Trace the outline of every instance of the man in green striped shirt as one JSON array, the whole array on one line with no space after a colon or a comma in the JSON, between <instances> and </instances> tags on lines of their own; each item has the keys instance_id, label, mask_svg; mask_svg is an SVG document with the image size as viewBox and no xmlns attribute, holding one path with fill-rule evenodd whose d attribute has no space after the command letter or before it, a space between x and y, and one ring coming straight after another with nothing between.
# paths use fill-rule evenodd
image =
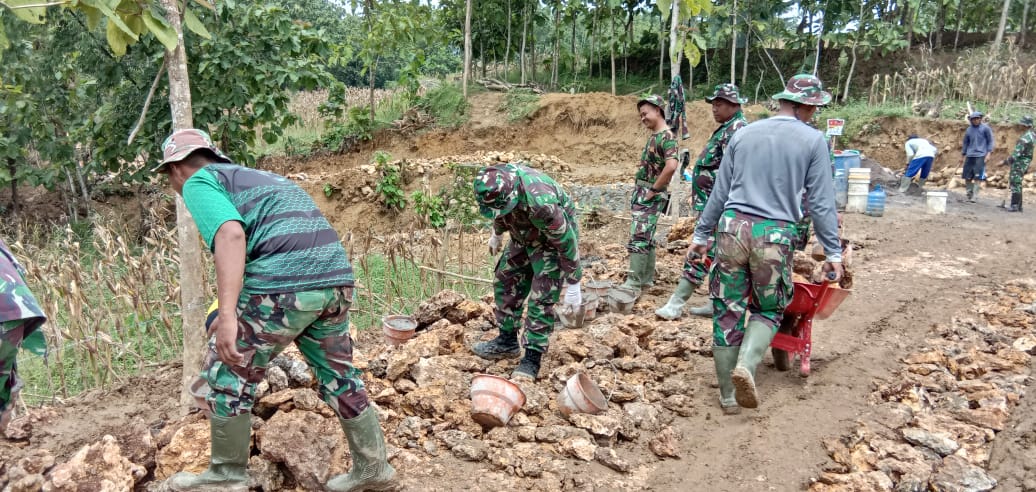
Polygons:
<instances>
[{"instance_id":1,"label":"man in green striped shirt","mask_svg":"<svg viewBox=\"0 0 1036 492\"><path fill-rule=\"evenodd\" d=\"M235 165L216 148L204 130L190 129L175 131L163 144L163 159L153 171L167 175L171 185L182 196L214 258L220 309L211 329L208 354L201 374L210 387L207 398L212 439L210 466L201 474L181 472L168 479L168 487L178 492L206 490L247 491L251 409L255 402L257 384L261 381L271 360L293 341L306 358L320 384L321 398L333 408L347 437L353 460L351 473L333 478L326 484L329 491L379 490L393 485L395 471L387 462L384 438L374 409L370 404L358 369L352 365L352 343L348 328L348 312L353 295L354 275L338 236L307 193L287 178L276 174Z\"/></svg>"}]
</instances>

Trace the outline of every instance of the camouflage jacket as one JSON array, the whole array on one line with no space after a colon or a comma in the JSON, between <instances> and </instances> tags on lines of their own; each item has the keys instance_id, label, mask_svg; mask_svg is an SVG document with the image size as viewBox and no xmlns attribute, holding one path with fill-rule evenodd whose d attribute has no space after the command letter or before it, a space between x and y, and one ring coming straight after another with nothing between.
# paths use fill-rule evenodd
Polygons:
<instances>
[{"instance_id":1,"label":"camouflage jacket","mask_svg":"<svg viewBox=\"0 0 1036 492\"><path fill-rule=\"evenodd\" d=\"M1030 128L1019 139L1012 154L1009 158L1010 163L1028 164L1032 162L1034 154L1034 146L1036 146L1036 132Z\"/></svg>"},{"instance_id":2,"label":"camouflage jacket","mask_svg":"<svg viewBox=\"0 0 1036 492\"><path fill-rule=\"evenodd\" d=\"M636 180L654 182L662 172L665 166L665 162L670 159L676 160L678 156L678 146L674 135L670 129L666 129L652 134L649 138L642 152L640 166L636 174Z\"/></svg>"},{"instance_id":3,"label":"camouflage jacket","mask_svg":"<svg viewBox=\"0 0 1036 492\"><path fill-rule=\"evenodd\" d=\"M706 144L695 163L696 167L713 170L719 167L725 149L730 139L735 132L748 124L742 112L738 111L731 118L716 129Z\"/></svg>"},{"instance_id":4,"label":"camouflage jacket","mask_svg":"<svg viewBox=\"0 0 1036 492\"><path fill-rule=\"evenodd\" d=\"M45 343L41 332L36 329L47 320L35 298L30 291L24 280L25 270L17 261L4 242L0 239L0 337L4 334L4 322L15 321L25 321L24 327L22 344L23 348L39 355L45 355Z\"/></svg>"},{"instance_id":5,"label":"camouflage jacket","mask_svg":"<svg viewBox=\"0 0 1036 492\"><path fill-rule=\"evenodd\" d=\"M578 240L578 223L574 204L567 194L558 183L544 173L523 165L509 164L515 173L518 198L517 204L511 212L496 218L493 222L494 231L498 234L509 232L511 240L526 247L537 248L548 248L558 251L558 266L566 280L570 283L581 281L582 273L579 261Z\"/></svg>"}]
</instances>

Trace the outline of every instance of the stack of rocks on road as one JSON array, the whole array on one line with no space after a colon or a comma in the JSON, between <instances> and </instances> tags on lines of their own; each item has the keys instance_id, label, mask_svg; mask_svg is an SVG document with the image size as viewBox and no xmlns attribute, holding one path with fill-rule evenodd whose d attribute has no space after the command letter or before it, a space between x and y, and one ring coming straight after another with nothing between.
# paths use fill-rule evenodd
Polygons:
<instances>
[{"instance_id":1,"label":"stack of rocks on road","mask_svg":"<svg viewBox=\"0 0 1036 492\"><path fill-rule=\"evenodd\" d=\"M912 490L989 491L997 486L996 478L987 474L993 438L1005 428L1011 411L1023 396L1030 373L1030 359L1036 344L1031 328L1035 316L1016 309L1018 302L1031 303L1036 295L1029 282L1009 284L1000 292L980 292L972 302L971 312L955 317L950 324L936 326L922 348L903 359L903 368L886 381L878 383L870 401L879 408L874 418L860 424L850 436L826 441L825 446L833 461L809 488L815 492L862 490Z\"/></svg>"}]
</instances>

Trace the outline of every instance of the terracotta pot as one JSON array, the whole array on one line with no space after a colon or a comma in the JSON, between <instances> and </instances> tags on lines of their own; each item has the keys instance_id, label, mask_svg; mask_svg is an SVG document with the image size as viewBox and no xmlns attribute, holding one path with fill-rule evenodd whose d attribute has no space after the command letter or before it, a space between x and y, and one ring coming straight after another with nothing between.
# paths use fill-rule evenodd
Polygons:
<instances>
[{"instance_id":1,"label":"terracotta pot","mask_svg":"<svg viewBox=\"0 0 1036 492\"><path fill-rule=\"evenodd\" d=\"M593 293L600 297L605 296L610 289L614 286L613 282L604 280L597 281L591 281L586 283L585 287L588 292Z\"/></svg>"},{"instance_id":2,"label":"terracotta pot","mask_svg":"<svg viewBox=\"0 0 1036 492\"><path fill-rule=\"evenodd\" d=\"M598 295L591 293L587 293L584 297L583 303L584 309L584 321L590 321L596 318L600 300Z\"/></svg>"},{"instance_id":3,"label":"terracotta pot","mask_svg":"<svg viewBox=\"0 0 1036 492\"><path fill-rule=\"evenodd\" d=\"M607 400L598 387L589 376L582 372L578 372L567 380L565 387L560 392L557 399L559 411L566 416L576 413L599 414L607 409Z\"/></svg>"},{"instance_id":4,"label":"terracotta pot","mask_svg":"<svg viewBox=\"0 0 1036 492\"><path fill-rule=\"evenodd\" d=\"M470 393L472 404L471 416L474 420L486 428L505 426L513 415L522 408L526 400L525 396L519 386L505 378L484 374L473 376Z\"/></svg>"},{"instance_id":5,"label":"terracotta pot","mask_svg":"<svg viewBox=\"0 0 1036 492\"><path fill-rule=\"evenodd\" d=\"M391 315L383 317L383 338L386 343L391 346L397 346L402 344L414 336L417 327L417 323L412 317L403 315Z\"/></svg>"}]
</instances>

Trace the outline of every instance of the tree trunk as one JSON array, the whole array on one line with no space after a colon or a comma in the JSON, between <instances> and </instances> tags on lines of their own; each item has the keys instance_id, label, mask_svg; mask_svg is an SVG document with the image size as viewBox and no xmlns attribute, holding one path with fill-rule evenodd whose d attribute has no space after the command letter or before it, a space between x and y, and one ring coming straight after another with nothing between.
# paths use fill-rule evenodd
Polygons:
<instances>
[{"instance_id":1,"label":"tree trunk","mask_svg":"<svg viewBox=\"0 0 1036 492\"><path fill-rule=\"evenodd\" d=\"M660 85L664 86L664 69L665 47L665 21L663 13L660 12L659 19L660 17L660 29L659 33L660 49L659 69L658 80Z\"/></svg>"},{"instance_id":2,"label":"tree trunk","mask_svg":"<svg viewBox=\"0 0 1036 492\"><path fill-rule=\"evenodd\" d=\"M1018 35L1018 46L1024 48L1026 40L1026 36L1028 28L1028 15L1030 7L1032 0L1025 0L1022 18L1020 27Z\"/></svg>"},{"instance_id":3,"label":"tree trunk","mask_svg":"<svg viewBox=\"0 0 1036 492\"><path fill-rule=\"evenodd\" d=\"M8 157L7 162L8 170L12 178L10 185L11 187L11 219L17 218L19 210L19 205L17 193L17 179L14 178L16 170L16 162L14 158ZM74 193L74 186L73 191Z\"/></svg>"},{"instance_id":4,"label":"tree trunk","mask_svg":"<svg viewBox=\"0 0 1036 492\"><path fill-rule=\"evenodd\" d=\"M733 0L733 7L731 19L732 25L731 23L732 35L730 73L730 83L732 84L736 83L736 44L737 34L736 27L737 5L737 0Z\"/></svg>"},{"instance_id":5,"label":"tree trunk","mask_svg":"<svg viewBox=\"0 0 1036 492\"><path fill-rule=\"evenodd\" d=\"M957 17L955 26L956 30L954 41L954 51L957 51L961 30L962 19L963 9L963 0L958 0L957 13Z\"/></svg>"},{"instance_id":6,"label":"tree trunk","mask_svg":"<svg viewBox=\"0 0 1036 492\"><path fill-rule=\"evenodd\" d=\"M554 22L554 36L553 57L551 75L551 87L556 88L558 83L558 79L560 51L560 34L561 5L559 1L556 6Z\"/></svg>"},{"instance_id":7,"label":"tree trunk","mask_svg":"<svg viewBox=\"0 0 1036 492\"><path fill-rule=\"evenodd\" d=\"M822 36L823 32L821 27L821 29L816 35L816 45L815 58L813 70L812 75L819 77L818 70L819 72L819 61L821 56L822 40ZM811 31L812 29L812 21L811 23Z\"/></svg>"},{"instance_id":8,"label":"tree trunk","mask_svg":"<svg viewBox=\"0 0 1036 492\"><path fill-rule=\"evenodd\" d=\"M527 36L528 26L528 0L523 3L523 27L521 43L520 58L521 71L520 78L521 84L525 84L527 82L526 61Z\"/></svg>"},{"instance_id":9,"label":"tree trunk","mask_svg":"<svg viewBox=\"0 0 1036 492\"><path fill-rule=\"evenodd\" d=\"M680 66L679 61L680 46L678 42L679 10L680 0L674 0L671 2L669 44L670 48L670 66L671 78L675 78L679 73Z\"/></svg>"},{"instance_id":10,"label":"tree trunk","mask_svg":"<svg viewBox=\"0 0 1036 492\"><path fill-rule=\"evenodd\" d=\"M530 34L530 56L531 60L530 67L530 71L531 81L535 83L537 76L537 42L538 40L536 36L535 25L533 25L533 28ZM532 10L530 14L533 19L535 19L535 13L538 7L538 2L534 2L530 5Z\"/></svg>"},{"instance_id":11,"label":"tree trunk","mask_svg":"<svg viewBox=\"0 0 1036 492\"><path fill-rule=\"evenodd\" d=\"M192 405L193 398L187 390L190 382L200 374L207 345L204 324L205 317L206 293L203 275L206 270L203 265L198 230L181 197L178 193L176 197L178 243L180 263L179 268L181 313L184 351L183 356L183 371L180 400L183 409ZM192 105L184 40L179 8L177 0L162 0L167 22L172 26L177 34L178 42L176 49L165 54L168 58L167 68L172 126L174 130L193 128Z\"/></svg>"},{"instance_id":12,"label":"tree trunk","mask_svg":"<svg viewBox=\"0 0 1036 492\"><path fill-rule=\"evenodd\" d=\"M616 71L615 48L615 42L616 38L615 33L615 27L614 12L613 10L609 12L610 26L610 44L611 78L611 92L613 96L617 94L616 87Z\"/></svg>"},{"instance_id":13,"label":"tree trunk","mask_svg":"<svg viewBox=\"0 0 1036 492\"><path fill-rule=\"evenodd\" d=\"M747 76L749 55L750 39L752 26L750 22L746 22L746 34L744 40L743 63L741 83L741 87L747 87ZM746 6L746 11L748 10Z\"/></svg>"},{"instance_id":14,"label":"tree trunk","mask_svg":"<svg viewBox=\"0 0 1036 492\"><path fill-rule=\"evenodd\" d=\"M944 1L940 0L937 3L938 7L938 11L936 23L936 31L933 49L941 49L942 43L943 31L945 30L947 9Z\"/></svg>"},{"instance_id":15,"label":"tree trunk","mask_svg":"<svg viewBox=\"0 0 1036 492\"><path fill-rule=\"evenodd\" d=\"M507 14L506 39L504 66L504 78L505 82L508 78L509 74L511 46L511 29L512 21L511 0L507 0L506 4Z\"/></svg>"},{"instance_id":16,"label":"tree trunk","mask_svg":"<svg viewBox=\"0 0 1036 492\"><path fill-rule=\"evenodd\" d=\"M594 12L591 25L590 38L590 48L587 61L588 71L588 78L593 78L593 64L596 51L597 27L598 9L595 9Z\"/></svg>"},{"instance_id":17,"label":"tree trunk","mask_svg":"<svg viewBox=\"0 0 1036 492\"><path fill-rule=\"evenodd\" d=\"M998 30L994 42L994 46L997 47L1002 43L1003 38L1007 20L1009 13L1010 8L1011 0L1004 0L1002 11L999 23Z\"/></svg>"},{"instance_id":18,"label":"tree trunk","mask_svg":"<svg viewBox=\"0 0 1036 492\"><path fill-rule=\"evenodd\" d=\"M906 52L909 53L913 42L913 36L914 22L916 18L916 14L914 15L910 15L909 6L909 2L904 2L903 11L903 15L905 20L907 21L903 23L907 25L906 42L907 40Z\"/></svg>"},{"instance_id":19,"label":"tree trunk","mask_svg":"<svg viewBox=\"0 0 1036 492\"><path fill-rule=\"evenodd\" d=\"M571 52L572 62L571 73L574 80L578 75L578 63L576 47L577 21L577 12L574 8L572 13L571 40Z\"/></svg>"},{"instance_id":20,"label":"tree trunk","mask_svg":"<svg viewBox=\"0 0 1036 492\"><path fill-rule=\"evenodd\" d=\"M468 84L471 73L472 50L471 29L472 5L472 0L466 0L465 11L464 34L464 62L462 78L462 92L464 97L467 98L468 92Z\"/></svg>"}]
</instances>

